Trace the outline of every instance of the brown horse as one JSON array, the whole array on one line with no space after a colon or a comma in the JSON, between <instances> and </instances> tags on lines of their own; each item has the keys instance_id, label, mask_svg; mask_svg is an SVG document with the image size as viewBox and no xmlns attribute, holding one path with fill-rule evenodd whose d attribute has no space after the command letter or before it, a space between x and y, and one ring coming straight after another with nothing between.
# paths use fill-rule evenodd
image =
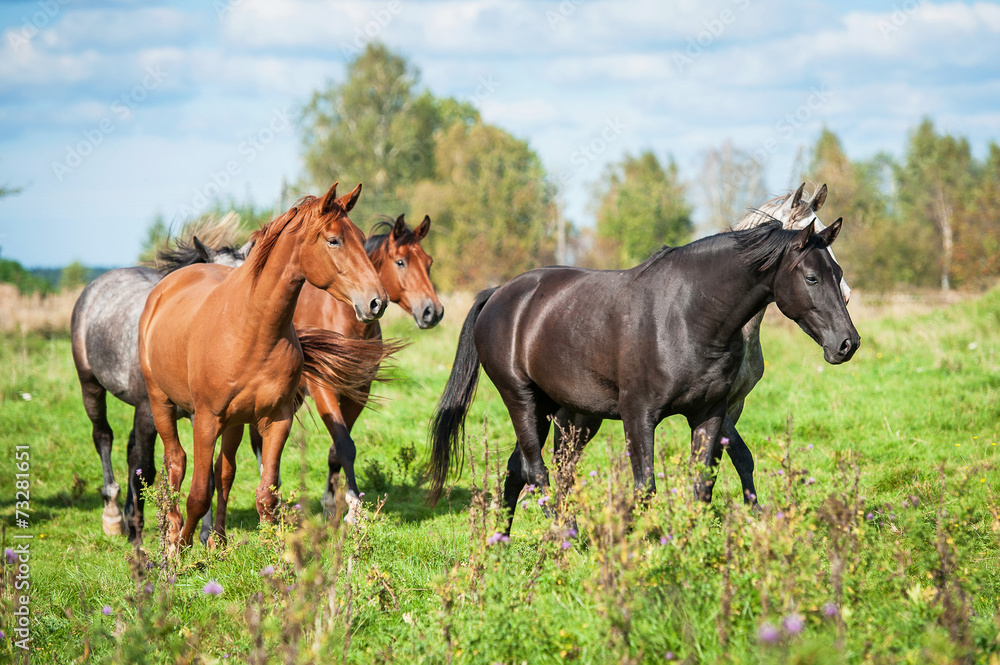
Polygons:
<instances>
[{"instance_id":1,"label":"brown horse","mask_svg":"<svg viewBox=\"0 0 1000 665\"><path fill-rule=\"evenodd\" d=\"M426 329L436 326L443 316L444 309L430 280L430 270L433 260L419 244L429 231L431 220L427 215L418 227L411 231L400 214L394 223L380 222L388 232L371 236L365 243L365 248L387 292L389 299L411 313L419 328ZM304 377L303 382L314 400L321 418L332 438L328 459L329 473L322 501L326 515L331 518L335 512L335 495L342 467L347 483L348 522L355 522L360 501L354 470L356 447L350 434L353 426L366 404L370 383L361 387L362 399L340 394L328 385ZM310 326L337 332L349 339L368 340L381 339L381 328L378 322L359 322L348 307L319 289L305 285L299 297L293 320L296 327ZM259 439L251 431L251 442L260 460Z\"/></svg>"},{"instance_id":2,"label":"brown horse","mask_svg":"<svg viewBox=\"0 0 1000 665\"><path fill-rule=\"evenodd\" d=\"M184 524L175 503L168 512L168 550L190 545L194 528L212 503L209 486L216 439L222 436L221 456L214 472L219 502L214 529L223 538L228 493L235 473L235 454L241 440L243 424L251 424L263 438L262 476L256 493L256 506L262 519L271 520L278 499L271 488L277 481L281 454L297 405L297 389L303 372L334 381L336 376L358 376L359 367L368 368L368 381L383 358L382 343L348 340L327 331L296 332L291 323L296 302L306 280L353 308L358 319L367 322L380 318L389 299L363 247L363 234L347 217L361 193L361 184L344 197L336 198L336 183L322 199L310 196L254 234L255 245L246 263L234 270L209 264L191 266L168 275L151 292L139 322L139 356L156 428L164 444L164 464L172 490L178 493L186 470L186 455L178 440L176 422L178 408L193 413L194 468ZM337 388L351 391L357 387L341 381Z\"/></svg>"}]
</instances>

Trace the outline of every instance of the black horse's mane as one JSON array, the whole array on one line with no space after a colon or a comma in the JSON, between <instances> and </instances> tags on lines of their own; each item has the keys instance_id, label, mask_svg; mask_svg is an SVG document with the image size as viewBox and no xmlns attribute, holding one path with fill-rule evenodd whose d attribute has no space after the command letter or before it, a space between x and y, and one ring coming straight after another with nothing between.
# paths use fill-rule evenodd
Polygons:
<instances>
[{"instance_id":1,"label":"black horse's mane","mask_svg":"<svg viewBox=\"0 0 1000 665\"><path fill-rule=\"evenodd\" d=\"M162 249L156 254L155 265L157 269L165 275L187 266L206 262L195 246L193 240L177 240L175 247ZM227 254L235 259L241 260L247 258L242 254L240 247L228 246L214 250L220 254Z\"/></svg>"},{"instance_id":2,"label":"black horse's mane","mask_svg":"<svg viewBox=\"0 0 1000 665\"><path fill-rule=\"evenodd\" d=\"M801 231L785 229L779 220L772 218L759 225L741 230L733 230L702 238L682 247L662 246L640 265L640 274L644 272L674 251L689 246L707 249L713 249L728 241L735 242L738 254L745 265L756 271L766 271L778 263L788 245Z\"/></svg>"}]
</instances>

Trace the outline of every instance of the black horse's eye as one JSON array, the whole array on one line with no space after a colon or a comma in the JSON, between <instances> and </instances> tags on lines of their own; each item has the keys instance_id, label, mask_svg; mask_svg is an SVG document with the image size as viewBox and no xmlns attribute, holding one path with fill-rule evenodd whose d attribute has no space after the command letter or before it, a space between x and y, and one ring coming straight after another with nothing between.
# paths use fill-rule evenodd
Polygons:
<instances>
[{"instance_id":1,"label":"black horse's eye","mask_svg":"<svg viewBox=\"0 0 1000 665\"><path fill-rule=\"evenodd\" d=\"M815 285L819 283L819 280L817 276L810 274L805 277L806 282L811 285Z\"/></svg>"},{"instance_id":2,"label":"black horse's eye","mask_svg":"<svg viewBox=\"0 0 1000 665\"><path fill-rule=\"evenodd\" d=\"M341 246L341 239L335 237L333 238L326 239L329 246L333 247L337 247Z\"/></svg>"},{"instance_id":3,"label":"black horse's eye","mask_svg":"<svg viewBox=\"0 0 1000 665\"><path fill-rule=\"evenodd\" d=\"M401 268L405 268L406 264L404 260L402 259L397 259L396 261L396 265Z\"/></svg>"}]
</instances>

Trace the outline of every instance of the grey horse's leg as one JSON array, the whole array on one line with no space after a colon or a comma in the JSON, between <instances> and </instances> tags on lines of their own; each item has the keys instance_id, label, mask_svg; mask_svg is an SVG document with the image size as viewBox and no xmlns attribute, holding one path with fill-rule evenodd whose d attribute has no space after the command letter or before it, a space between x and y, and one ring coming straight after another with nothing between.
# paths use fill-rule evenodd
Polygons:
<instances>
[{"instance_id":1,"label":"grey horse's leg","mask_svg":"<svg viewBox=\"0 0 1000 665\"><path fill-rule=\"evenodd\" d=\"M80 381L85 410L92 423L92 436L95 447L101 459L103 474L103 484L100 492L104 502L104 510L102 516L103 532L108 535L116 535L125 533L125 525L119 505L120 488L114 477L111 460L111 453L114 435L107 419L106 390L90 372L80 374Z\"/></svg>"},{"instance_id":2,"label":"grey horse's leg","mask_svg":"<svg viewBox=\"0 0 1000 665\"><path fill-rule=\"evenodd\" d=\"M156 479L155 456L155 443L157 434L150 409L148 400L141 400L136 408L128 445L128 470L127 492L125 508L125 521L130 542L140 543L144 522L144 508L145 500L142 493L143 487L152 487Z\"/></svg>"}]
</instances>

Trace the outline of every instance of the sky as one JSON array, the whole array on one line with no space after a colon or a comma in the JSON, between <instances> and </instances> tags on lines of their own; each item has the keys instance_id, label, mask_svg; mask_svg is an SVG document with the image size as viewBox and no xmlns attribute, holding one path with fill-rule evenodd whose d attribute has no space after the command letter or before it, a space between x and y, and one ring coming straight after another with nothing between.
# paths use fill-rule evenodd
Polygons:
<instances>
[{"instance_id":1,"label":"sky","mask_svg":"<svg viewBox=\"0 0 1000 665\"><path fill-rule=\"evenodd\" d=\"M530 142L561 191L567 218L579 226L593 225L590 199L607 165L644 149L675 160L697 206L696 178L706 151L729 141L754 155L765 169L767 190L774 195L795 187L796 156L813 144L824 126L837 133L851 159L865 159L881 151L903 155L908 133L927 115L940 130L967 137L978 155L1000 137L1000 4L901 0L886 2L791 0L386 0L335 2L324 0L205 0L178 2L118 0L0 0L0 187L21 187L20 194L0 199L0 256L30 267L55 267L78 261L92 267L133 265L155 215L175 224L209 207L215 198L274 205L283 179L293 182L302 174L300 109L313 91L343 80L346 65L368 41L379 40L408 59L421 73L420 84L439 96L453 96L476 104L484 119Z\"/></svg>"}]
</instances>

